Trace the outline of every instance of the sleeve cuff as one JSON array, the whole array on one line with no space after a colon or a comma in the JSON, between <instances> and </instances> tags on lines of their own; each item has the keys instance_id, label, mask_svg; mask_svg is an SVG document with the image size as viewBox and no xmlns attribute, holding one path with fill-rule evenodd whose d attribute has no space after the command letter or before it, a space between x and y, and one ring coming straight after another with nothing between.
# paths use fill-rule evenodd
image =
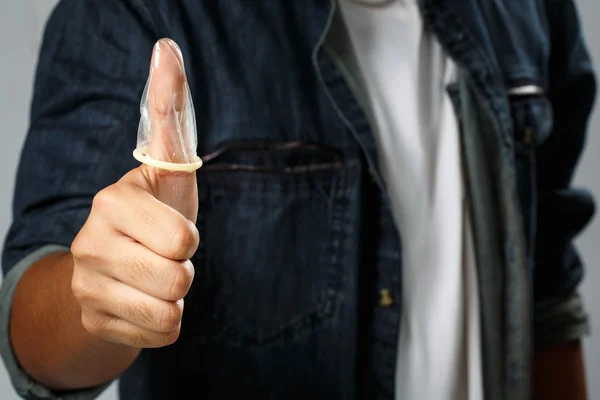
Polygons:
<instances>
[{"instance_id":1,"label":"sleeve cuff","mask_svg":"<svg viewBox=\"0 0 600 400\"><path fill-rule=\"evenodd\" d=\"M10 320L10 313L14 292L21 278L29 267L41 259L53 253L69 251L69 249L62 246L49 245L41 248L28 255L13 267L4 277L0 291L0 353L16 392L24 399L31 400L92 400L99 396L106 388L108 384L96 388L65 393L55 393L34 380L19 365L14 354L10 338L9 324Z\"/></svg>"},{"instance_id":2,"label":"sleeve cuff","mask_svg":"<svg viewBox=\"0 0 600 400\"><path fill-rule=\"evenodd\" d=\"M565 297L545 299L537 302L534 307L534 339L536 348L546 347L556 343L580 339L585 336L589 335L590 329L589 317L585 310L582 299L577 292Z\"/></svg>"}]
</instances>

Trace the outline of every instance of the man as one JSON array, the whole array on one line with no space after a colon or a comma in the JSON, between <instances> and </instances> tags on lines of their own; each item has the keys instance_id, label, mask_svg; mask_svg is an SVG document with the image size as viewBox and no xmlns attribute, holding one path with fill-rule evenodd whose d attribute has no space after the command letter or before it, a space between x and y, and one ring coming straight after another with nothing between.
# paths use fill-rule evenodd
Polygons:
<instances>
[{"instance_id":1,"label":"man","mask_svg":"<svg viewBox=\"0 0 600 400\"><path fill-rule=\"evenodd\" d=\"M122 399L254 398L419 399L586 399L580 340L587 331L587 318L577 292L583 268L572 242L594 214L589 194L570 188L595 94L595 80L572 0L529 2L413 0L268 1L62 0L50 18L40 56L29 131L19 167L13 221L4 250L2 355L18 391L26 399L89 399L119 376ZM136 128L149 144L137 149L142 166L132 157ZM190 133L192 110L197 120L197 147ZM139 103L150 68L141 124ZM196 151L205 164L194 172Z\"/></svg>"}]
</instances>

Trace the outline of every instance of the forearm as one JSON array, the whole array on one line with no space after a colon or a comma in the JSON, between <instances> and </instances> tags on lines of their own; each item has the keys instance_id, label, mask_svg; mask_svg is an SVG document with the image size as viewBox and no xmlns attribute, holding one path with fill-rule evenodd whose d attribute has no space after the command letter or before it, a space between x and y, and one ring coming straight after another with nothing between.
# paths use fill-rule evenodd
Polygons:
<instances>
[{"instance_id":1,"label":"forearm","mask_svg":"<svg viewBox=\"0 0 600 400\"><path fill-rule=\"evenodd\" d=\"M545 348L538 349L535 354L534 365L534 400L561 400L565 399L576 400L587 400L587 392L583 357L583 353L580 340L559 343Z\"/></svg>"},{"instance_id":2,"label":"forearm","mask_svg":"<svg viewBox=\"0 0 600 400\"><path fill-rule=\"evenodd\" d=\"M80 316L81 312L71 291L71 279L73 267L73 259L70 253L57 253L44 258L30 267L20 280L13 298L10 321L10 336L16 357L23 369L36 380L52 389L59 390L81 389L101 385L119 376L135 359L139 353L139 349L107 342L92 336L83 327Z\"/></svg>"}]
</instances>

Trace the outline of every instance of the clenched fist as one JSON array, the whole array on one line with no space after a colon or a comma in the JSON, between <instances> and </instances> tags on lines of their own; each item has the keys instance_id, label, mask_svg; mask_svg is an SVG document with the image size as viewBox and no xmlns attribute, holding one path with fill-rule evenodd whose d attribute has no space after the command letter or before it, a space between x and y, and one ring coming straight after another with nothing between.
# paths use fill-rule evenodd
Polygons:
<instances>
[{"instance_id":1,"label":"clenched fist","mask_svg":"<svg viewBox=\"0 0 600 400\"><path fill-rule=\"evenodd\" d=\"M89 218L73 242L71 250L74 261L72 290L81 308L82 323L87 331L105 340L138 348L157 347L171 344L178 338L184 305L182 300L189 290L194 274L194 267L190 261L199 244L199 235L195 225L198 209L197 185L195 173L166 171L143 165L131 171L116 183L99 192L94 199ZM185 163L187 155L196 149L186 149L186 142L180 140L185 118L179 117L186 100L187 82L181 52L172 40L164 39L155 44L147 87L148 107L153 138L147 150L148 155L157 160Z\"/></svg>"}]
</instances>

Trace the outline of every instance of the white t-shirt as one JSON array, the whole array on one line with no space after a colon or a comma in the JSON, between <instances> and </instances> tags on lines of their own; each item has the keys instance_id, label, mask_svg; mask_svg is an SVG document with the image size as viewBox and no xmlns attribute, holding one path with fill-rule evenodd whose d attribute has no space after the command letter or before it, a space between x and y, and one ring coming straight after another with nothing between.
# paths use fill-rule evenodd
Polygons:
<instances>
[{"instance_id":1,"label":"white t-shirt","mask_svg":"<svg viewBox=\"0 0 600 400\"><path fill-rule=\"evenodd\" d=\"M396 400L482 400L481 352L478 290L470 224L466 210L458 125L446 87L455 76L455 67L433 35L424 27L416 0L339 0L341 9L362 74L372 112L374 133L377 141L381 171L389 192L393 214L402 239L403 316L400 329L396 378Z\"/></svg>"}]
</instances>

